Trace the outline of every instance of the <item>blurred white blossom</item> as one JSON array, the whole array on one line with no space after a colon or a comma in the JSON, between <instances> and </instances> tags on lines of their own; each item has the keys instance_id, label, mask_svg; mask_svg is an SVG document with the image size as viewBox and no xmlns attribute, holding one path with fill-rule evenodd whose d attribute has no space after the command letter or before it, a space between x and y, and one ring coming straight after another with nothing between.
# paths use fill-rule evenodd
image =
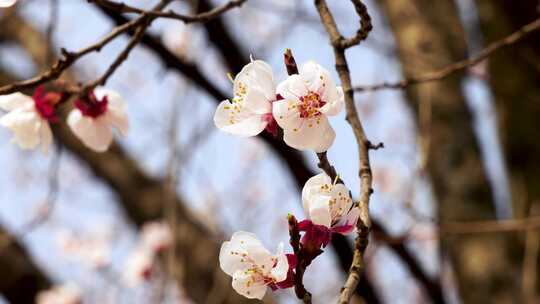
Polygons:
<instances>
[{"instance_id":1,"label":"blurred white blossom","mask_svg":"<svg viewBox=\"0 0 540 304\"><path fill-rule=\"evenodd\" d=\"M121 135L126 136L128 131L129 125L128 118L126 112L126 106L125 102L119 93L105 88L97 88L92 92L90 92L86 98L75 101L75 107L70 113L68 117L67 122L73 132L86 146L95 151L100 152L106 151L112 142L113 138L113 128L117 129Z\"/></svg>"},{"instance_id":2,"label":"blurred white blossom","mask_svg":"<svg viewBox=\"0 0 540 304\"><path fill-rule=\"evenodd\" d=\"M72 284L67 284L65 285L55 286L48 290L38 293L36 300L37 304L82 304L82 297L80 289L76 285Z\"/></svg>"}]
</instances>

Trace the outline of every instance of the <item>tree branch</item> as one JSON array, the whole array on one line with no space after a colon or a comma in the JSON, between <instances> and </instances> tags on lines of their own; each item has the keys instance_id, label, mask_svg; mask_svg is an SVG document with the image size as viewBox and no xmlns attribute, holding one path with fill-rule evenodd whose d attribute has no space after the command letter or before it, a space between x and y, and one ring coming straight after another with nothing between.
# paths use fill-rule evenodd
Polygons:
<instances>
[{"instance_id":1,"label":"tree branch","mask_svg":"<svg viewBox=\"0 0 540 304\"><path fill-rule=\"evenodd\" d=\"M248 0L232 0L221 6L212 9L206 12L203 12L193 16L178 14L171 10L164 12L155 9L148 11L131 6L121 2L117 2L106 0L87 0L91 3L94 3L110 10L114 10L123 13L129 13L144 14L144 15L156 18L164 18L180 20L185 23L190 23L199 22L203 23L211 20L236 7L239 7Z\"/></svg>"},{"instance_id":2,"label":"tree branch","mask_svg":"<svg viewBox=\"0 0 540 304\"><path fill-rule=\"evenodd\" d=\"M368 244L368 239L371 222L369 215L369 202L370 196L373 191L372 186L372 175L369 157L369 149L373 147L366 136L358 115L355 104L351 82L349 67L345 55L345 50L350 47L358 44L362 40L366 38L371 28L370 18L365 7L360 0L356 0L352 1L361 19L365 18L356 36L348 40L344 38L340 33L325 0L314 0L315 4L325 29L329 35L333 47L335 58L335 66L340 78L344 93L346 109L346 118L353 130L358 145L360 169L359 171L361 192L360 195L359 206L361 215L357 225L358 234L355 243L355 248L353 258L348 277L341 292L338 303L348 303L353 294L360 279L361 274L365 267L363 257Z\"/></svg>"},{"instance_id":3,"label":"tree branch","mask_svg":"<svg viewBox=\"0 0 540 304\"><path fill-rule=\"evenodd\" d=\"M356 86L353 90L360 92L374 91L384 89L403 89L409 86L423 83L442 80L452 75L457 72L473 66L486 59L500 49L515 44L532 33L540 29L540 18L539 18L525 25L515 32L506 37L492 43L478 53L477 55L465 60L459 61L448 65L439 70L415 77L413 77L396 82L386 82L378 84L366 86Z\"/></svg>"}]
</instances>

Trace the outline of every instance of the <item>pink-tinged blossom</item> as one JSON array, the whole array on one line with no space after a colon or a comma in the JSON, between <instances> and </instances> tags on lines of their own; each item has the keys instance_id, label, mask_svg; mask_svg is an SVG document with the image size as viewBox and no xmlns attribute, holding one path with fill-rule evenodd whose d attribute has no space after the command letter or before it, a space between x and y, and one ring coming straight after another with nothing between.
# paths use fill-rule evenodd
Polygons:
<instances>
[{"instance_id":1,"label":"pink-tinged blossom","mask_svg":"<svg viewBox=\"0 0 540 304\"><path fill-rule=\"evenodd\" d=\"M0 109L10 112L0 118L0 125L9 129L13 132L13 142L23 149L34 149L40 144L43 153L47 153L53 138L49 123L58 122L58 117L55 110L56 106L61 99L61 93L46 92L42 87L38 87L35 91L32 97L20 93L16 93L0 96Z\"/></svg>"},{"instance_id":2,"label":"pink-tinged blossom","mask_svg":"<svg viewBox=\"0 0 540 304\"><path fill-rule=\"evenodd\" d=\"M334 233L347 234L351 232L355 229L360 213L359 208L354 206L348 190L343 184L333 182L329 176L325 173L321 173L309 179L306 183L302 191L302 198L304 210L307 214L309 219L313 224L325 227Z\"/></svg>"},{"instance_id":3,"label":"pink-tinged blossom","mask_svg":"<svg viewBox=\"0 0 540 304\"><path fill-rule=\"evenodd\" d=\"M142 227L141 238L141 245L146 248L152 251L157 252L161 252L165 250L170 247L173 243L173 236L168 224L160 222L151 222L146 224Z\"/></svg>"},{"instance_id":4,"label":"pink-tinged blossom","mask_svg":"<svg viewBox=\"0 0 540 304\"><path fill-rule=\"evenodd\" d=\"M63 252L70 257L79 260L87 266L93 269L98 269L110 265L111 259L111 241L109 237L103 236L82 237L71 232L67 231L60 234L58 238L58 243Z\"/></svg>"},{"instance_id":5,"label":"pink-tinged blossom","mask_svg":"<svg viewBox=\"0 0 540 304\"><path fill-rule=\"evenodd\" d=\"M230 241L227 241L222 244L219 257L220 266L224 272L233 278L232 283L232 287L241 295L250 298L262 299L266 292L268 286L273 289L290 287L290 280L287 280L290 267L287 256L283 252L283 243L278 248L277 254L272 255L252 233L241 231L234 233Z\"/></svg>"},{"instance_id":6,"label":"pink-tinged blossom","mask_svg":"<svg viewBox=\"0 0 540 304\"><path fill-rule=\"evenodd\" d=\"M126 112L126 105L123 99L117 92L103 88L97 88L91 92L84 98L75 101L75 107L70 113L68 117L67 122L74 134L89 148L100 153L106 151L112 142L113 138L113 128L117 129L122 136L126 136L128 131L129 125L128 118Z\"/></svg>"},{"instance_id":7,"label":"pink-tinged blossom","mask_svg":"<svg viewBox=\"0 0 540 304\"><path fill-rule=\"evenodd\" d=\"M14 5L17 1L18 0L0 0L0 8L9 7Z\"/></svg>"},{"instance_id":8,"label":"pink-tinged blossom","mask_svg":"<svg viewBox=\"0 0 540 304\"><path fill-rule=\"evenodd\" d=\"M328 120L327 116L336 115L343 109L344 99L342 88L336 86L328 71L314 62L308 62L302 66L298 74L292 75L278 85L276 93L284 98L273 103L273 116L279 125L284 131L284 140L287 145L300 150L313 150L318 153L327 151L335 139L335 133Z\"/></svg>"},{"instance_id":9,"label":"pink-tinged blossom","mask_svg":"<svg viewBox=\"0 0 540 304\"><path fill-rule=\"evenodd\" d=\"M37 304L82 304L82 295L80 289L76 285L70 284L65 284L67 285L55 286L48 290L38 293L36 300Z\"/></svg>"},{"instance_id":10,"label":"pink-tinged blossom","mask_svg":"<svg viewBox=\"0 0 540 304\"><path fill-rule=\"evenodd\" d=\"M219 104L214 116L215 125L224 132L243 137L254 136L266 129L273 134L277 134L277 126L272 117L272 103L276 100L276 96L272 70L268 64L260 60L255 60L245 66L238 75L234 78L234 97L230 100L223 101Z\"/></svg>"},{"instance_id":11,"label":"pink-tinged blossom","mask_svg":"<svg viewBox=\"0 0 540 304\"><path fill-rule=\"evenodd\" d=\"M151 278L154 266L159 256L159 254L173 245L174 239L171 230L167 224L160 222L148 222L143 225L139 239L134 249L130 254L126 262L125 269L125 283L129 286L134 287Z\"/></svg>"},{"instance_id":12,"label":"pink-tinged blossom","mask_svg":"<svg viewBox=\"0 0 540 304\"><path fill-rule=\"evenodd\" d=\"M151 278L154 266L156 256L155 253L143 247L138 247L129 255L126 261L124 271L124 281L127 286L131 287L135 287Z\"/></svg>"}]
</instances>

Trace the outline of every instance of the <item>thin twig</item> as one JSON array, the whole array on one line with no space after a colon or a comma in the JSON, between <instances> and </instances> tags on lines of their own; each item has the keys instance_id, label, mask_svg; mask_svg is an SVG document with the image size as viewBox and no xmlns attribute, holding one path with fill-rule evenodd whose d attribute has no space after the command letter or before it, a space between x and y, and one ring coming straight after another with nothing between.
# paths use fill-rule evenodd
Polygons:
<instances>
[{"instance_id":1,"label":"thin twig","mask_svg":"<svg viewBox=\"0 0 540 304\"><path fill-rule=\"evenodd\" d=\"M289 214L288 219L290 239L290 244L297 259L297 263L295 268L294 287L297 298L301 300L306 304L311 304L311 300L312 296L306 289L303 283L303 277L308 264L312 262L304 256L305 253L301 246L300 239L300 234L297 221L293 214Z\"/></svg>"},{"instance_id":2,"label":"thin twig","mask_svg":"<svg viewBox=\"0 0 540 304\"><path fill-rule=\"evenodd\" d=\"M139 42L142 38L146 30L157 17L150 16L144 12L137 20L141 20L129 42L122 52L118 56L108 68L103 75L94 81L88 84L81 90L83 95L92 90L98 86L105 85L108 79L116 70L128 57L130 53ZM152 9L156 11L161 10L169 4L173 0L162 0Z\"/></svg>"},{"instance_id":3,"label":"thin twig","mask_svg":"<svg viewBox=\"0 0 540 304\"><path fill-rule=\"evenodd\" d=\"M369 213L369 202L370 196L373 191L372 186L372 175L369 157L369 149L378 147L372 145L366 136L358 115L355 105L349 68L345 55L345 50L350 47L357 44L367 37L368 33L371 29L371 25L369 15L360 0L356 0L352 1L360 18L366 18L366 22L361 22L361 27L358 32L367 32L364 34L359 34L351 39L347 39L342 36L328 7L325 0L314 0L317 9L324 27L330 38L334 52L336 69L339 75L343 89L347 113L346 118L353 130L358 145L360 169L359 171L360 179L360 187L361 191L360 195L359 206L361 215L357 225L358 234L355 243L353 259L346 282L343 287L339 298L338 303L348 303L353 294L360 279L361 273L365 267L363 257L368 244L368 237L371 224Z\"/></svg>"},{"instance_id":4,"label":"thin twig","mask_svg":"<svg viewBox=\"0 0 540 304\"><path fill-rule=\"evenodd\" d=\"M538 258L540 251L540 232L536 229L534 230L527 230L525 234L525 249L522 267L522 291L523 301L526 303L534 303L537 299L536 287L537 279L537 272ZM529 216L532 216L539 207L538 202L532 202L529 212Z\"/></svg>"},{"instance_id":5,"label":"thin twig","mask_svg":"<svg viewBox=\"0 0 540 304\"><path fill-rule=\"evenodd\" d=\"M53 51L53 35L57 25L58 19L58 10L59 12L58 0L50 0L49 9L50 9L50 13L45 35L47 43L46 57L47 65L51 64L54 60L55 55Z\"/></svg>"},{"instance_id":6,"label":"thin twig","mask_svg":"<svg viewBox=\"0 0 540 304\"><path fill-rule=\"evenodd\" d=\"M55 141L56 150L51 160L48 170L48 190L44 205L39 206L37 213L32 219L23 225L15 235L15 239L21 239L23 238L45 223L50 217L56 205L59 189L59 175L62 151L62 147L58 141Z\"/></svg>"},{"instance_id":7,"label":"thin twig","mask_svg":"<svg viewBox=\"0 0 540 304\"><path fill-rule=\"evenodd\" d=\"M443 235L466 234L489 233L511 232L532 230L536 229L540 229L540 216L535 216L522 219L500 220L475 221L473 222L453 222L441 223L439 227L439 234Z\"/></svg>"},{"instance_id":8,"label":"thin twig","mask_svg":"<svg viewBox=\"0 0 540 304\"><path fill-rule=\"evenodd\" d=\"M154 8L151 12L141 11L141 16L116 27L106 36L99 41L87 47L76 52L70 52L63 48L61 50L62 58L58 59L49 69L32 78L10 84L0 87L0 95L8 94L37 86L60 77L64 71L73 65L77 60L86 55L93 52L98 52L106 45L120 35L136 28L148 20L166 16L156 15L160 9ZM247 0L236 0L216 8L210 11L191 16L182 16L190 22L205 22L220 15L234 7L239 6ZM95 82L105 82L110 75L105 75ZM116 65L119 65L126 59L118 58L118 62L115 61ZM123 56L129 55L130 50L125 50L127 54L120 54ZM128 45L131 50L139 39L131 46ZM111 74L118 67L111 68ZM94 82L88 87L97 86ZM69 93L80 93L76 90Z\"/></svg>"},{"instance_id":9,"label":"thin twig","mask_svg":"<svg viewBox=\"0 0 540 304\"><path fill-rule=\"evenodd\" d=\"M156 18L163 18L174 19L182 21L185 23L201 22L202 23L207 22L216 17L236 7L239 7L248 0L232 0L221 6L215 8L207 12L191 16L179 14L171 10L164 12L155 9L148 11L131 6L121 2L117 2L106 0L87 0L91 3L94 3L108 9L117 11L121 13L134 13L149 16Z\"/></svg>"},{"instance_id":10,"label":"thin twig","mask_svg":"<svg viewBox=\"0 0 540 304\"><path fill-rule=\"evenodd\" d=\"M384 82L379 84L363 86L355 86L354 91L363 92L385 89L403 89L409 86L427 82L438 81L448 77L457 72L473 66L481 62L500 49L515 44L532 33L540 29L540 17L530 23L526 24L518 30L506 37L490 44L476 55L468 59L453 63L446 66L439 70L428 73L427 74L402 80L397 82Z\"/></svg>"}]
</instances>

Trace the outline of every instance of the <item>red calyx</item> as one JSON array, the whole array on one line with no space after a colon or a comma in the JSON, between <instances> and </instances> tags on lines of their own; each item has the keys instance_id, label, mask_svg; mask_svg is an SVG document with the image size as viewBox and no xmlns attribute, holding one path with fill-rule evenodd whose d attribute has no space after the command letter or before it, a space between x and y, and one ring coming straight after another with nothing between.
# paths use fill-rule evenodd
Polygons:
<instances>
[{"instance_id":1,"label":"red calyx","mask_svg":"<svg viewBox=\"0 0 540 304\"><path fill-rule=\"evenodd\" d=\"M269 283L268 286L274 291L278 289L286 289L294 286L294 278L295 274L294 272L297 262L297 257L293 254L286 254L286 255L288 262L289 267L286 279L283 281L275 283Z\"/></svg>"},{"instance_id":2,"label":"red calyx","mask_svg":"<svg viewBox=\"0 0 540 304\"><path fill-rule=\"evenodd\" d=\"M304 231L305 233L301 240L303 247L310 251L316 252L318 250L322 247L322 248L326 247L331 240L332 232L328 227L321 225L314 224L311 220L304 220L298 223L299 231Z\"/></svg>"},{"instance_id":3,"label":"red calyx","mask_svg":"<svg viewBox=\"0 0 540 304\"><path fill-rule=\"evenodd\" d=\"M60 120L56 112L56 105L61 101L63 97L61 93L53 92L46 92L43 86L40 86L36 88L32 97L34 101L35 107L40 116L44 119L51 123L56 123Z\"/></svg>"},{"instance_id":4,"label":"red calyx","mask_svg":"<svg viewBox=\"0 0 540 304\"><path fill-rule=\"evenodd\" d=\"M84 116L89 116L95 118L99 117L107 111L108 105L108 98L109 97L105 96L99 101L92 90L88 95L81 99L77 99L75 102L75 107L81 111Z\"/></svg>"}]
</instances>

